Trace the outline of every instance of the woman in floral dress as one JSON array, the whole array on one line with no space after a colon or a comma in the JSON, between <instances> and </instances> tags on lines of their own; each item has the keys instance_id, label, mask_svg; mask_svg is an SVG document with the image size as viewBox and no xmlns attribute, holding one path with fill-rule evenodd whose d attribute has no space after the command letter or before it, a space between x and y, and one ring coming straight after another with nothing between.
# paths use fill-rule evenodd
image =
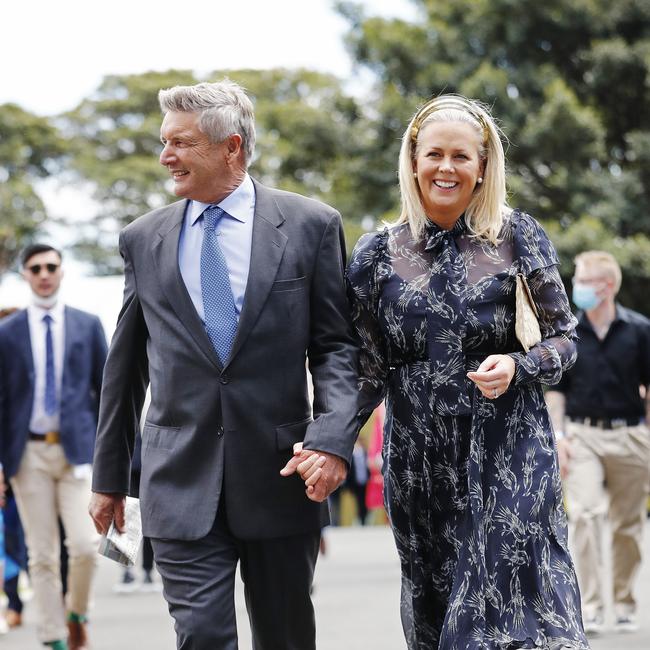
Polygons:
<instances>
[{"instance_id":1,"label":"woman in floral dress","mask_svg":"<svg viewBox=\"0 0 650 650\"><path fill-rule=\"evenodd\" d=\"M506 207L504 154L498 130L487 111L479 103L447 94L429 102L412 118L403 138L398 168L403 211L396 225L362 238L354 249L347 276L354 323L361 343L360 419L364 421L383 398L386 403L384 458L385 501L400 558L402 574L401 616L409 650L588 649L582 626L580 599L572 562L567 549L565 516L552 430L541 386L555 384L575 360L575 324L557 268L558 256L541 226L530 215ZM526 275L537 310L543 339L526 353L515 337L515 279L518 272Z\"/></svg>"}]
</instances>

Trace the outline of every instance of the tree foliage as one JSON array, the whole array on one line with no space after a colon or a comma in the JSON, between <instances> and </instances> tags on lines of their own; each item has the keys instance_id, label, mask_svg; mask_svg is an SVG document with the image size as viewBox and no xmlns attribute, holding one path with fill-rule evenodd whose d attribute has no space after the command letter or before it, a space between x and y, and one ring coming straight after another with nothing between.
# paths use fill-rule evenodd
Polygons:
<instances>
[{"instance_id":1,"label":"tree foliage","mask_svg":"<svg viewBox=\"0 0 650 650\"><path fill-rule=\"evenodd\" d=\"M93 96L85 100L73 111L63 116L62 128L75 142L73 164L80 180L91 180L98 209L77 246L77 251L92 261L99 272L111 272L122 267L115 248L116 231L144 212L173 200L167 173L157 162L161 147L159 136L161 116L157 98L158 89L180 84L192 84L201 80L187 70L107 77ZM216 71L206 76L206 80L216 80L228 76L245 87L253 98L256 112L257 150L251 173L264 182L332 202L342 210L352 213L362 210L363 205L356 193L350 169L360 158L360 148L356 144L354 124L360 119L355 101L343 93L340 82L333 76L306 70L261 70Z\"/></svg>"},{"instance_id":2,"label":"tree foliage","mask_svg":"<svg viewBox=\"0 0 650 650\"><path fill-rule=\"evenodd\" d=\"M623 298L633 307L648 312L642 292L650 279L650 4L647 0L460 0L412 0L419 17L412 22L366 15L360 5L339 2L338 10L348 21L347 47L357 66L375 81L369 92L351 94L339 78L305 69L218 70L202 76L183 70L106 77L96 91L70 112L52 119L38 118L13 105L0 106L0 273L47 216L37 190L39 179L53 174L92 189L96 207L84 224L74 223L78 239L75 253L91 261L98 273L111 272L122 268L116 249L117 231L139 215L174 199L167 172L158 164L160 116L157 99L158 89L228 76L246 87L255 101L258 145L251 173L268 184L314 196L336 206L345 218L349 246L362 230L361 218L392 219L398 210L397 165L400 138L411 115L424 100L442 92L458 92L488 103L510 140L507 149L511 202L544 221L562 256L564 277L570 278L572 257L586 247L611 250L624 268Z\"/></svg>"},{"instance_id":3,"label":"tree foliage","mask_svg":"<svg viewBox=\"0 0 650 650\"><path fill-rule=\"evenodd\" d=\"M0 276L12 266L20 249L33 239L47 216L46 209L36 189L37 180L56 172L66 149L66 143L47 119L38 117L13 104L0 105Z\"/></svg>"},{"instance_id":4,"label":"tree foliage","mask_svg":"<svg viewBox=\"0 0 650 650\"><path fill-rule=\"evenodd\" d=\"M396 164L400 136L414 110L427 98L445 92L458 92L489 104L508 137L509 187L511 202L550 224L557 245L569 260L587 244L614 251L624 267L628 304L647 312L641 286L650 280L650 218L650 4L645 0L491 0L413 0L420 15L416 22L367 16L355 3L338 3L338 9L349 21L348 48L359 66L370 71L376 80L373 105L377 111L371 148L365 155L370 164L386 171ZM394 190L388 199L396 206Z\"/></svg>"},{"instance_id":5,"label":"tree foliage","mask_svg":"<svg viewBox=\"0 0 650 650\"><path fill-rule=\"evenodd\" d=\"M98 273L109 273L122 268L117 249L117 233L122 227L141 215L172 200L166 184L168 176L158 162L160 150L160 126L161 118L157 95L159 89L179 84L193 84L197 81L190 71L170 71L131 75L106 77L94 93L73 110L60 117L57 123L72 145L71 169L75 172L78 182L91 187L96 210L85 223L75 224L79 234L75 247L77 255L92 262Z\"/></svg>"}]
</instances>

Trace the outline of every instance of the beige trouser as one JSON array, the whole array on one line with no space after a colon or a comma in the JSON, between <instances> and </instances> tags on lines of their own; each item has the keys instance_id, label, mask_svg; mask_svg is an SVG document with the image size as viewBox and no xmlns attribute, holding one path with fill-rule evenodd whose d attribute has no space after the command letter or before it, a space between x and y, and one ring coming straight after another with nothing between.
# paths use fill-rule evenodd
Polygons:
<instances>
[{"instance_id":1,"label":"beige trouser","mask_svg":"<svg viewBox=\"0 0 650 650\"><path fill-rule=\"evenodd\" d=\"M67 631L60 573L60 541L58 517L62 520L66 535L66 545L69 556L68 585L65 607L68 611L83 615L87 613L90 588L97 561L98 536L87 512L91 492L89 475L76 479L73 467L66 460L61 445L29 440L18 471L11 481L24 531L28 550L30 579L33 588L38 624L38 634L41 642L67 638Z\"/></svg>"},{"instance_id":2,"label":"beige trouser","mask_svg":"<svg viewBox=\"0 0 650 650\"><path fill-rule=\"evenodd\" d=\"M572 458L565 486L570 529L570 537L582 598L583 613L586 619L603 613L603 573L601 545L603 524L607 515L612 535L613 592L616 616L633 614L637 606L633 593L633 584L641 564L642 536L646 514L646 503L650 473L650 433L645 425L626 427L608 430L571 422L566 430L572 445Z\"/></svg>"}]
</instances>

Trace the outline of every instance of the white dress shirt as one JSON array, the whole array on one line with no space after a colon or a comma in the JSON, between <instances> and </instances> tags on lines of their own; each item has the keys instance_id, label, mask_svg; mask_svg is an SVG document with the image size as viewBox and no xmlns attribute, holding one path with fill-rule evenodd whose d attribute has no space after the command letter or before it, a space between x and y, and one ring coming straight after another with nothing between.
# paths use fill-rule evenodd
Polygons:
<instances>
[{"instance_id":1,"label":"white dress shirt","mask_svg":"<svg viewBox=\"0 0 650 650\"><path fill-rule=\"evenodd\" d=\"M217 205L227 213L219 222L216 228L219 244L226 261L238 319L243 305L250 264L255 203L255 187L247 173L240 186ZM204 310L202 297L200 268L203 237L203 211L211 205L192 200L187 206L179 241L178 263L183 280L199 316L204 320Z\"/></svg>"},{"instance_id":2,"label":"white dress shirt","mask_svg":"<svg viewBox=\"0 0 650 650\"><path fill-rule=\"evenodd\" d=\"M49 431L58 431L60 422L59 407L60 403L65 344L64 321L64 304L59 301L50 309L45 309L32 304L27 309L30 337L34 368L34 397L30 422L30 431L43 434ZM46 324L42 318L48 313L52 319L51 328L53 343L57 407L55 414L47 414L45 410L46 362Z\"/></svg>"}]
</instances>

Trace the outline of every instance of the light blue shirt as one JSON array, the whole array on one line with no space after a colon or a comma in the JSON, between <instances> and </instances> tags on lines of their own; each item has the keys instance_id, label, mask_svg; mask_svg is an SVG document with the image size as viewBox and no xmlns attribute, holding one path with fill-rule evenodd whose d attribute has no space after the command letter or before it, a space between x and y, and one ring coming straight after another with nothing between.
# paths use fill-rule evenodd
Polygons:
<instances>
[{"instance_id":1,"label":"light blue shirt","mask_svg":"<svg viewBox=\"0 0 650 650\"><path fill-rule=\"evenodd\" d=\"M37 433L45 433L49 431L58 431L60 427L60 405L65 346L64 304L58 299L56 303L51 309L45 309L34 304L29 305L27 310L34 369L34 393L32 410L30 420L30 431ZM45 409L46 371L46 345L45 340L46 326L42 319L48 313L52 319L51 328L53 344L57 405L56 413L48 414Z\"/></svg>"},{"instance_id":2,"label":"light blue shirt","mask_svg":"<svg viewBox=\"0 0 650 650\"><path fill-rule=\"evenodd\" d=\"M255 202L254 184L247 173L241 185L217 205L227 213L218 223L216 230L220 247L225 257L238 319L242 309L250 265ZM179 241L178 263L183 280L198 314L204 321L204 312L201 285L200 265L203 236L203 212L210 204L191 200L187 206Z\"/></svg>"}]
</instances>

